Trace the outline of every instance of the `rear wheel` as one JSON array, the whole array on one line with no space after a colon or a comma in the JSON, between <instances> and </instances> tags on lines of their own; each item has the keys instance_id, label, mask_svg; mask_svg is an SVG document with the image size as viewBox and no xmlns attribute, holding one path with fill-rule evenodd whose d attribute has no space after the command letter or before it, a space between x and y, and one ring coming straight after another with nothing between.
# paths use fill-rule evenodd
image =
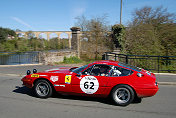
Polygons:
<instances>
[{"instance_id":1,"label":"rear wheel","mask_svg":"<svg viewBox=\"0 0 176 118\"><path fill-rule=\"evenodd\" d=\"M119 85L115 87L114 87L111 93L111 97L114 102L116 105L125 106L129 105L133 100L134 98L134 92L132 88L130 86L126 85Z\"/></svg>"},{"instance_id":2,"label":"rear wheel","mask_svg":"<svg viewBox=\"0 0 176 118\"><path fill-rule=\"evenodd\" d=\"M35 83L34 87L34 91L37 97L42 98L47 98L51 96L53 92L52 88L50 84L50 83L45 80L39 80Z\"/></svg>"}]
</instances>

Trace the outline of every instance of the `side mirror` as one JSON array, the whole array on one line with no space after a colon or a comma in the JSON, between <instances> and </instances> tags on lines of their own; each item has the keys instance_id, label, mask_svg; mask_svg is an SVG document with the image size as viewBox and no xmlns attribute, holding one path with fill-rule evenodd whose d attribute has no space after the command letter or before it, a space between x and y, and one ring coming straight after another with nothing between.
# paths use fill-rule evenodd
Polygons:
<instances>
[{"instance_id":1,"label":"side mirror","mask_svg":"<svg viewBox=\"0 0 176 118\"><path fill-rule=\"evenodd\" d=\"M142 77L144 75L140 73L137 73L138 78L139 77Z\"/></svg>"}]
</instances>

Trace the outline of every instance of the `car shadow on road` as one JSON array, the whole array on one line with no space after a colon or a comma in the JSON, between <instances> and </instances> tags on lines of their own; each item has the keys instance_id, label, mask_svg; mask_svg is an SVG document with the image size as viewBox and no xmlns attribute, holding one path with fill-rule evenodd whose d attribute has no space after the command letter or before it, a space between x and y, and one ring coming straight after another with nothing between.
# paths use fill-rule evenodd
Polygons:
<instances>
[{"instance_id":1,"label":"car shadow on road","mask_svg":"<svg viewBox=\"0 0 176 118\"><path fill-rule=\"evenodd\" d=\"M53 97L54 98L66 99L71 100L87 101L95 102L99 102L104 104L113 105L114 105L112 101L111 101L109 97L107 98L94 97L82 96L68 95L54 94Z\"/></svg>"},{"instance_id":2,"label":"car shadow on road","mask_svg":"<svg viewBox=\"0 0 176 118\"><path fill-rule=\"evenodd\" d=\"M14 90L12 91L16 93L25 94L31 96L31 97L35 97L34 93L33 92L30 88L28 88L25 86L19 87L21 86L16 86Z\"/></svg>"},{"instance_id":3,"label":"car shadow on road","mask_svg":"<svg viewBox=\"0 0 176 118\"><path fill-rule=\"evenodd\" d=\"M53 93L55 94L51 97L53 98L64 99L73 100L88 101L98 102L111 105L114 105L110 100L109 98L99 98L83 96L66 95L62 95L57 93ZM33 89L28 88L25 86L19 87L21 86L16 86L14 90L12 91L15 93L25 94L32 97L36 97L33 91L31 90Z\"/></svg>"},{"instance_id":4,"label":"car shadow on road","mask_svg":"<svg viewBox=\"0 0 176 118\"><path fill-rule=\"evenodd\" d=\"M60 99L75 100L86 101L99 102L101 103L110 105L115 106L115 105L110 98L111 97L103 98L93 97L83 96L67 95L57 94L59 93L53 93L55 94L51 97L53 98ZM16 87L15 91L14 89L13 92L23 94L25 94L32 97L36 97L33 91L25 86L21 87L17 86ZM134 102L131 104L136 104L139 102Z\"/></svg>"}]
</instances>

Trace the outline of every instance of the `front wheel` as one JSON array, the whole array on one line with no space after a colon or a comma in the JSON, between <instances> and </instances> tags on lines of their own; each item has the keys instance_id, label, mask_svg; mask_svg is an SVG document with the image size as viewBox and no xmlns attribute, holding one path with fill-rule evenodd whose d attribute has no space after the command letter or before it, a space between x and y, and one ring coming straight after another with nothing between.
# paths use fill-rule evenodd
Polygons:
<instances>
[{"instance_id":1,"label":"front wheel","mask_svg":"<svg viewBox=\"0 0 176 118\"><path fill-rule=\"evenodd\" d=\"M39 80L35 83L34 87L34 91L37 97L42 98L47 98L51 96L53 92L52 88L50 84L50 83L45 80Z\"/></svg>"},{"instance_id":2,"label":"front wheel","mask_svg":"<svg viewBox=\"0 0 176 118\"><path fill-rule=\"evenodd\" d=\"M134 92L132 88L130 86L126 85L119 85L115 87L114 87L111 93L111 97L114 102L116 105L125 106L129 105L133 100L134 98Z\"/></svg>"}]
</instances>

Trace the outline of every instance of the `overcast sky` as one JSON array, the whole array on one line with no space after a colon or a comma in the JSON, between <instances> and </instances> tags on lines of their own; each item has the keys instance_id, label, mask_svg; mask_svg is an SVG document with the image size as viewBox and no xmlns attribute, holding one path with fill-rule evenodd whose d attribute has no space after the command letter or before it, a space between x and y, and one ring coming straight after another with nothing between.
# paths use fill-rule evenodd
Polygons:
<instances>
[{"instance_id":1,"label":"overcast sky","mask_svg":"<svg viewBox=\"0 0 176 118\"><path fill-rule=\"evenodd\" d=\"M84 15L88 18L94 17L97 16L101 16L104 14L108 15L107 19L110 25L117 23L119 23L120 9L120 0L0 0L0 27L10 28L16 30L14 29L19 29L25 31L33 30L34 31L69 31L72 26L74 26L75 21L76 23L75 17L79 16ZM133 12L135 8L140 8L144 6L148 6L157 7L162 5L163 7L168 9L168 11L172 13L176 13L176 0L123 0L123 11L122 22L125 26L129 20L130 21L132 17L132 12Z\"/></svg>"}]
</instances>

